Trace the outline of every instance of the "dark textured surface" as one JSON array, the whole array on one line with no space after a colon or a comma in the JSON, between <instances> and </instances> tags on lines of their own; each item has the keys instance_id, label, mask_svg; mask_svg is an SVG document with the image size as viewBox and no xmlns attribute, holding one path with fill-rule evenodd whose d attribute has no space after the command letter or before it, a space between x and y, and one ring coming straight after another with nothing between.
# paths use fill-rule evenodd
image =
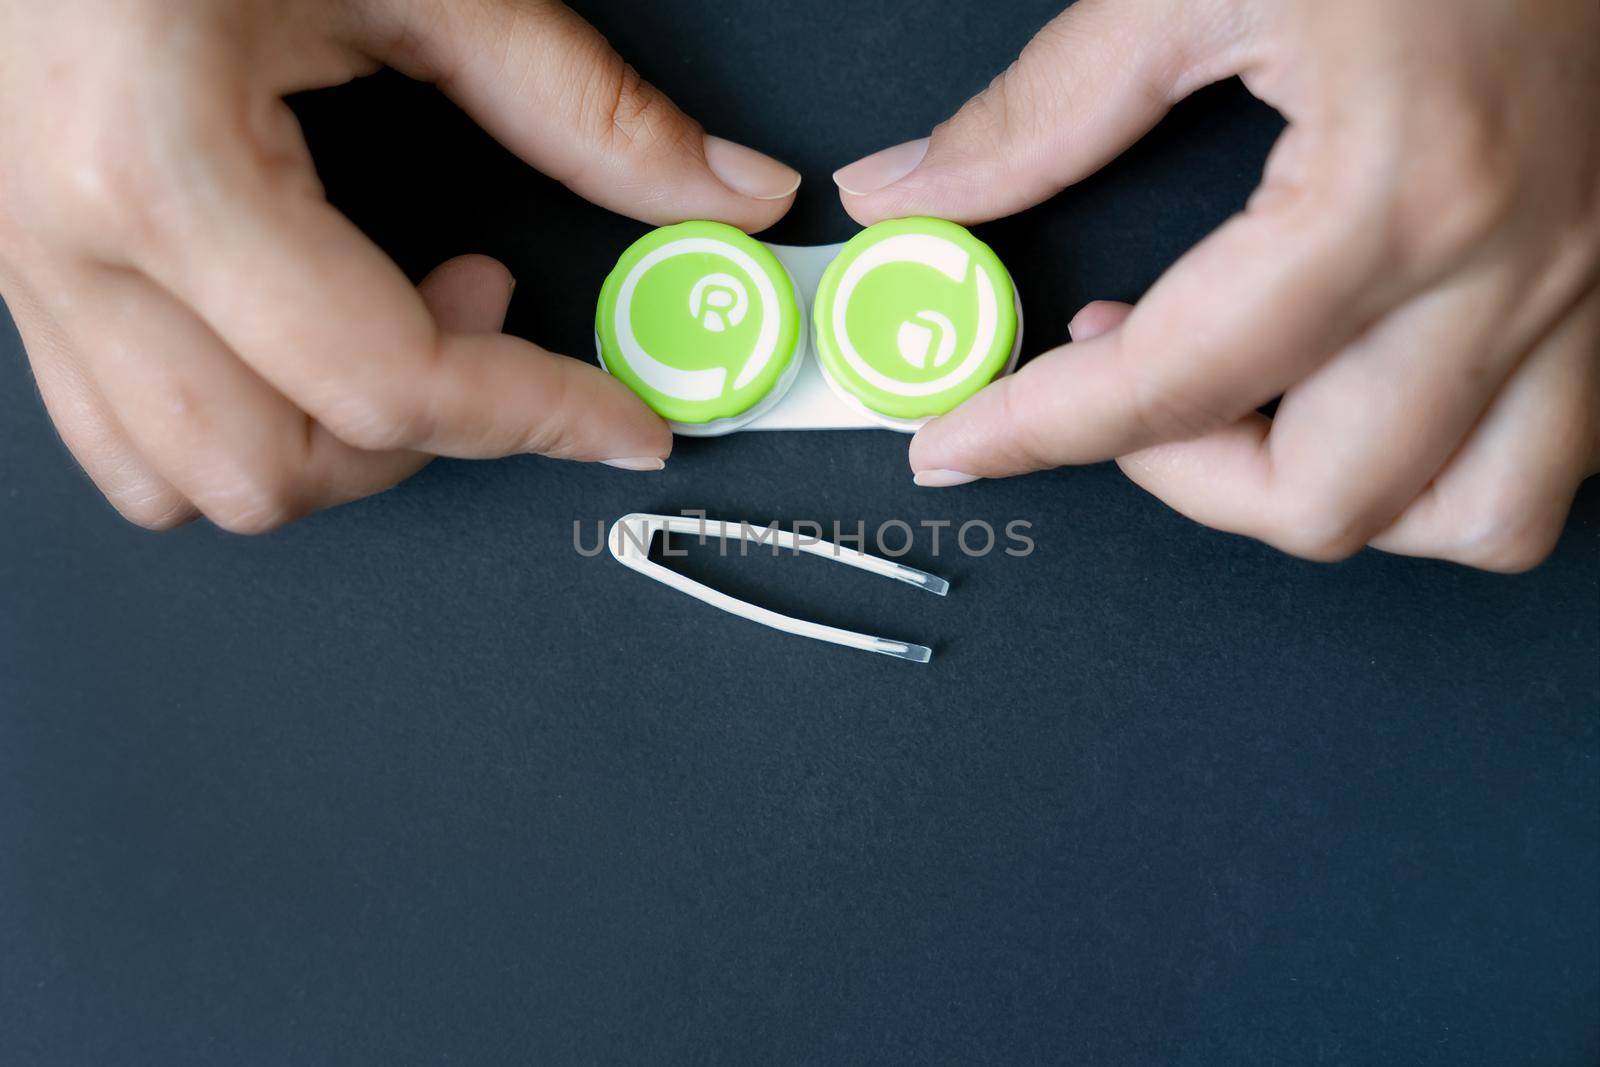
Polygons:
<instances>
[{"instance_id":1,"label":"dark textured surface","mask_svg":"<svg viewBox=\"0 0 1600 1067\"><path fill-rule=\"evenodd\" d=\"M1587 487L1554 560L1531 576L1506 578L1368 553L1337 567L1312 566L1185 522L1102 466L938 493L912 489L902 439L887 433L749 436L680 446L667 473L648 477L537 460L438 464L400 490L250 541L202 527L149 536L118 522L57 444L8 327L0 360L0 1064L663 1062L1594 1063L1600 1054L1600 486ZM704 3L584 5L640 67L715 130L794 160L809 182L777 240L823 244L850 234L826 174L863 152L919 134L1002 67L1052 5L857 1L770 7ZM641 227L591 208L514 162L427 89L384 77L302 103L330 193L413 272L469 249L502 256L520 278L511 328L555 347L587 352L591 299L611 259ZM1088 298L1137 295L1177 253L1243 202L1277 122L1233 85L1206 92L1105 173L1023 217L983 229L1021 282L1036 352ZM1030 520L1039 550L1029 559L910 556L956 580L948 601L808 560L693 558L689 567L772 605L937 645L929 668L786 638L724 616L571 549L573 521L688 507L765 520Z\"/></svg>"}]
</instances>

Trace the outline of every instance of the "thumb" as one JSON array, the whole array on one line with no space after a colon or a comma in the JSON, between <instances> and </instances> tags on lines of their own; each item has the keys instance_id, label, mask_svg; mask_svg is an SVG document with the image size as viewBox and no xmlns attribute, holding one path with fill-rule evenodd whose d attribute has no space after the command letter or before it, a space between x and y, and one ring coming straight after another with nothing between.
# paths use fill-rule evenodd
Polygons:
<instances>
[{"instance_id":1,"label":"thumb","mask_svg":"<svg viewBox=\"0 0 1600 1067\"><path fill-rule=\"evenodd\" d=\"M889 218L924 214L970 224L1004 216L1035 205L1095 171L1142 136L1178 101L1199 87L1233 73L1238 61L1228 55L1233 35L1216 1L1171 3L1163 0L1079 0L1040 31L1013 65L927 138L886 149L841 169L834 176L846 210L864 226Z\"/></svg>"},{"instance_id":2,"label":"thumb","mask_svg":"<svg viewBox=\"0 0 1600 1067\"><path fill-rule=\"evenodd\" d=\"M368 35L374 57L410 75L434 82L488 131L527 162L600 206L655 224L702 218L723 221L752 232L771 226L789 209L801 179L797 171L752 149L708 134L626 64L592 26L555 0L483 0L467 4L441 4L428 0L380 0L380 16Z\"/></svg>"}]
</instances>

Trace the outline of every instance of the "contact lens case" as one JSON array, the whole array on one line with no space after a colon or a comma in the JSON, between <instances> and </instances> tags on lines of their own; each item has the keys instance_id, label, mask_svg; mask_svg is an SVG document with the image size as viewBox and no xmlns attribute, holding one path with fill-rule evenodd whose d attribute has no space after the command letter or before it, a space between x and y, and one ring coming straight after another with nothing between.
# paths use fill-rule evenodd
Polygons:
<instances>
[{"instance_id":1,"label":"contact lens case","mask_svg":"<svg viewBox=\"0 0 1600 1067\"><path fill-rule=\"evenodd\" d=\"M961 226L941 220L909 217L869 227L844 244L818 247L768 245L719 222L689 222L654 230L626 249L603 285L596 315L596 345L602 367L625 383L681 435L714 436L741 430L854 429L884 427L908 432L954 407L1015 366L1022 335L1021 307L1012 278L993 251Z\"/></svg>"}]
</instances>

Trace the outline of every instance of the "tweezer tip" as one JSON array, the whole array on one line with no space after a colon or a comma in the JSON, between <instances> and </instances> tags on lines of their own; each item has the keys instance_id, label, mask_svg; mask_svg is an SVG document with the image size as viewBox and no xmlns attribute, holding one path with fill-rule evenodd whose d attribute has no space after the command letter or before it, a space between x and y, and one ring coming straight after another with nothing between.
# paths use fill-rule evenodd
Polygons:
<instances>
[{"instance_id":1,"label":"tweezer tip","mask_svg":"<svg viewBox=\"0 0 1600 1067\"><path fill-rule=\"evenodd\" d=\"M947 595L950 585L948 581L936 575L909 566L899 565L893 573L895 577L901 580L927 590L941 596Z\"/></svg>"},{"instance_id":2,"label":"tweezer tip","mask_svg":"<svg viewBox=\"0 0 1600 1067\"><path fill-rule=\"evenodd\" d=\"M888 641L884 641L874 650L883 654L911 662L922 663L927 663L931 660L932 650L925 646Z\"/></svg>"}]
</instances>

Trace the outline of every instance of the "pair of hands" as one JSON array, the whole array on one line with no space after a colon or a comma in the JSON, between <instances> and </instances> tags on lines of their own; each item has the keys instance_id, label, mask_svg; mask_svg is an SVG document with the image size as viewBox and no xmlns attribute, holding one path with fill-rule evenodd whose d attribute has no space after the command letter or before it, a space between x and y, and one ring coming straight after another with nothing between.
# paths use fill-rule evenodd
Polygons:
<instances>
[{"instance_id":1,"label":"pair of hands","mask_svg":"<svg viewBox=\"0 0 1600 1067\"><path fill-rule=\"evenodd\" d=\"M979 223L1038 203L1105 164L1196 88L1234 74L1290 120L1250 206L1180 260L1136 307L1091 303L1072 323L1073 343L1043 355L915 436L909 456L919 483L936 486L1116 457L1133 479L1185 514L1314 559L1336 559L1367 546L1512 571L1534 565L1553 547L1577 486L1600 462L1600 9L1590 0L1349 0L1080 0L1039 34L1009 70L929 138L882 151L836 174L845 207L863 224L915 213ZM705 133L623 63L590 26L553 0L130 0L86 5L14 4L0 12L0 278L55 425L99 488L133 522L162 529L201 515L245 533L390 487L434 456L488 457L527 452L655 470L672 448L668 429L615 379L499 332L513 281L499 264L478 256L448 261L416 287L325 200L284 94L345 81L385 65L434 82L520 157L597 204L654 224L705 217L760 231L789 210L800 176L781 163ZM1255 408L1282 395L1271 421Z\"/></svg>"}]
</instances>

